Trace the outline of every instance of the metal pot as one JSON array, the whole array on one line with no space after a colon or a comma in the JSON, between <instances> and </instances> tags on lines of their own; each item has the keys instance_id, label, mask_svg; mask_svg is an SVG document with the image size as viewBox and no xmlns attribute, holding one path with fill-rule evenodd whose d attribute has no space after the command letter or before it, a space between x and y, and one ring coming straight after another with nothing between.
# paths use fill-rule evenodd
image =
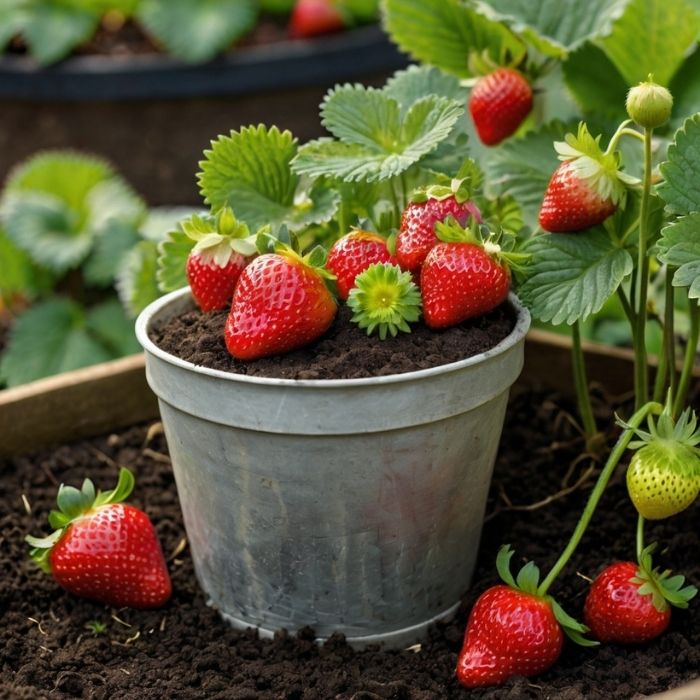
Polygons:
<instances>
[{"instance_id":1,"label":"metal pot","mask_svg":"<svg viewBox=\"0 0 700 700\"><path fill-rule=\"evenodd\" d=\"M137 335L146 352L147 380L158 398L197 577L211 604L235 627L257 627L264 637L281 628L313 627L320 639L341 631L356 647L376 642L396 647L420 640L430 624L453 614L470 582L478 548L486 501L509 392L522 367L524 339L531 317L512 294L509 300L518 315L513 332L489 352L432 369L366 379L336 380L291 380L242 376L197 366L160 350L149 338L149 328L192 306L189 289L182 289L150 304L137 319Z\"/></svg>"}]
</instances>

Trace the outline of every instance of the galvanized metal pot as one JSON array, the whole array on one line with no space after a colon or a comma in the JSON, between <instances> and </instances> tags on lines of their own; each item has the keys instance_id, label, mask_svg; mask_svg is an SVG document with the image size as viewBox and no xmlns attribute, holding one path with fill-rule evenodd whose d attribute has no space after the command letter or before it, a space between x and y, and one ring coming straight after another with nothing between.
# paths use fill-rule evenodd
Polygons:
<instances>
[{"instance_id":1,"label":"galvanized metal pot","mask_svg":"<svg viewBox=\"0 0 700 700\"><path fill-rule=\"evenodd\" d=\"M418 641L432 622L452 615L470 582L478 548L486 500L509 392L522 367L524 338L529 326L529 314L511 294L518 320L512 334L490 351L462 361L427 370L368 379L342 380L291 380L249 377L196 366L160 350L148 337L149 328L192 305L188 288L165 296L145 309L137 321L137 335L145 350L148 381L159 401L197 577L213 605L236 627L257 626L263 635L310 625L321 639L340 631L355 645L381 642L392 647Z\"/></svg>"}]
</instances>

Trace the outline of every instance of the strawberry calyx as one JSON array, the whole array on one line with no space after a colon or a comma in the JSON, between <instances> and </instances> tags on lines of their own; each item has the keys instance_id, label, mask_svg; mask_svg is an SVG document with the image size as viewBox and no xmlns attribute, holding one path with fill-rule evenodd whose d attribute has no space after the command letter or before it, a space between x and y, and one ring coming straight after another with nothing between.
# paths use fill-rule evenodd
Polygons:
<instances>
[{"instance_id":1,"label":"strawberry calyx","mask_svg":"<svg viewBox=\"0 0 700 700\"><path fill-rule=\"evenodd\" d=\"M570 133L566 135L564 141L554 143L554 147L558 154L559 160L570 163L577 177L588 185L603 200L611 200L614 205L624 205L627 193L627 187L639 183L638 179L631 176L621 170L621 153L613 148L604 152L600 145L601 134L594 138L590 133L586 124L581 121L576 135Z\"/></svg>"},{"instance_id":2,"label":"strawberry calyx","mask_svg":"<svg viewBox=\"0 0 700 700\"><path fill-rule=\"evenodd\" d=\"M681 575L672 575L671 570L667 569L663 571L653 565L652 555L658 544L654 542L642 550L638 561L639 567L635 576L629 581L639 586L638 595L651 595L653 604L657 611L664 612L669 605L684 609L688 607L689 601L697 595L698 589L692 585L685 585L685 577Z\"/></svg>"},{"instance_id":3,"label":"strawberry calyx","mask_svg":"<svg viewBox=\"0 0 700 700\"><path fill-rule=\"evenodd\" d=\"M234 255L250 256L256 254L255 236L252 236L247 225L237 220L231 208L226 206L215 215L202 216L195 214L180 223L182 230L189 238L195 242L192 252L200 257L203 264L216 265L220 267L226 267Z\"/></svg>"},{"instance_id":4,"label":"strawberry calyx","mask_svg":"<svg viewBox=\"0 0 700 700\"><path fill-rule=\"evenodd\" d=\"M416 189L409 200L414 203L421 203L431 199L441 201L453 196L460 205L471 199L483 181L483 174L474 160L469 157L463 164L455 176L450 178L442 174L436 174L434 184Z\"/></svg>"},{"instance_id":5,"label":"strawberry calyx","mask_svg":"<svg viewBox=\"0 0 700 700\"><path fill-rule=\"evenodd\" d=\"M350 292L347 302L354 314L351 319L370 335L377 331L381 340L385 340L388 334L395 338L399 331L411 332L409 323L415 322L420 318L422 305L421 294L412 277L411 273L402 271L399 266L388 263L374 263L355 278L355 286Z\"/></svg>"},{"instance_id":6,"label":"strawberry calyx","mask_svg":"<svg viewBox=\"0 0 700 700\"><path fill-rule=\"evenodd\" d=\"M502 545L497 553L496 566L500 577L506 585L513 589L544 601L549 605L555 618L568 638L580 646L595 646L600 644L583 636L590 631L588 627L568 614L552 596L547 594L541 595L538 591L540 583L540 571L536 564L532 561L527 562L520 570L514 579L511 569L511 562L514 552L510 545Z\"/></svg>"},{"instance_id":7,"label":"strawberry calyx","mask_svg":"<svg viewBox=\"0 0 700 700\"><path fill-rule=\"evenodd\" d=\"M451 215L443 222L436 223L435 232L438 239L443 242L450 243L468 243L482 247L486 253L498 263L507 265L511 269L519 270L530 256L524 253L516 252L517 238L513 233L499 228L491 228L472 219L468 227L461 226Z\"/></svg>"},{"instance_id":8,"label":"strawberry calyx","mask_svg":"<svg viewBox=\"0 0 700 700\"><path fill-rule=\"evenodd\" d=\"M59 488L57 496L57 503L58 509L50 512L48 519L54 532L44 538L39 538L29 535L25 536L25 540L31 547L30 556L44 572L50 572L50 565L48 559L49 554L54 545L60 540L67 527L72 523L84 517L96 509L106 505L120 503L127 499L133 490L135 484L135 480L131 470L121 467L116 488L104 492L95 489L93 482L86 477L80 489L62 484Z\"/></svg>"}]
</instances>

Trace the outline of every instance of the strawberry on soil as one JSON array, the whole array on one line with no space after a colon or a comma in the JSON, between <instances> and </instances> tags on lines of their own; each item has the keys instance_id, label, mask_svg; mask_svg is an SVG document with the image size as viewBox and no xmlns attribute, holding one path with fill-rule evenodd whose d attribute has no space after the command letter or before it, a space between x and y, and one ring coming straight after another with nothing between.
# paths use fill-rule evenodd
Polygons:
<instances>
[{"instance_id":1,"label":"strawberry on soil","mask_svg":"<svg viewBox=\"0 0 700 700\"><path fill-rule=\"evenodd\" d=\"M670 628L660 640L636 648L608 645L586 651L566 642L560 660L550 671L536 679L512 678L502 687L468 691L458 687L453 674L468 612L484 589L499 582L492 562L502 541L518 545L515 566L534 558L544 567L550 565L574 526L587 493L578 492L538 510L526 512L503 511L486 521L474 584L454 622L435 628L419 653L354 652L337 639L319 649L305 630L298 639L285 633L268 642L224 626L198 589L187 549L172 560L173 598L161 611L117 611L116 616L130 627L114 620L110 608L67 595L27 559L23 533L40 530L55 499L57 482L78 483L88 471L99 487L113 486L117 463L133 468L139 485L131 501L151 514L167 558L185 535L170 466L143 449L163 454L167 451L162 436L146 442L146 427L135 427L123 433L0 463L0 527L5 538L0 554L0 565L5 573L0 589L2 666L0 670L0 698L64 697L215 698L351 698L355 693L418 700L521 698L563 700L606 700L654 693L686 683L700 673L700 608L674 612ZM582 448L568 422L563 420L558 398L525 393L512 401L497 465L486 515L504 507L501 490L516 504L534 503L559 490L563 476ZM634 514L621 473L606 492L601 507L570 566L552 591L572 615L581 613L587 584L575 572L594 578L610 561L628 558L633 547L626 525ZM663 561L696 582L700 577L700 565L695 554L700 546L696 506L670 520L649 524L649 539L663 540L668 549ZM92 634L84 625L97 620L108 624L105 634ZM22 508L22 493L30 500L31 516Z\"/></svg>"}]
</instances>

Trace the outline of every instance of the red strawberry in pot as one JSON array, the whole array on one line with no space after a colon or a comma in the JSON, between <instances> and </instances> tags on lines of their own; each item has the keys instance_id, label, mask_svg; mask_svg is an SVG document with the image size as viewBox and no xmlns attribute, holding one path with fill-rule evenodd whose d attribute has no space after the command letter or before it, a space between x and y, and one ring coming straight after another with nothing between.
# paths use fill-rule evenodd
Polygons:
<instances>
[{"instance_id":1,"label":"red strawberry in pot","mask_svg":"<svg viewBox=\"0 0 700 700\"><path fill-rule=\"evenodd\" d=\"M435 231L435 226L451 217L464 226L475 220L481 223L481 214L477 206L469 200L474 179L478 177L472 161L467 161L456 177L447 185L434 185L425 189L418 190L402 214L400 228L396 238L396 258L402 269L414 273L418 273L429 251L438 241Z\"/></svg>"},{"instance_id":2,"label":"red strawberry in pot","mask_svg":"<svg viewBox=\"0 0 700 700\"><path fill-rule=\"evenodd\" d=\"M471 92L469 100L469 110L480 139L485 145L494 146L515 133L533 108L533 90L527 79L515 69L502 67L477 80Z\"/></svg>"},{"instance_id":3,"label":"red strawberry in pot","mask_svg":"<svg viewBox=\"0 0 700 700\"><path fill-rule=\"evenodd\" d=\"M469 616L462 649L458 657L456 676L461 685L470 688L501 684L513 675L533 676L544 672L554 664L561 653L565 634L578 643L592 645L582 636L588 629L569 616L550 596L538 594L539 570L531 561L519 572L516 582L509 569L513 552L507 545L500 549L497 560L499 573L507 585L497 585L488 589L479 597Z\"/></svg>"},{"instance_id":4,"label":"red strawberry in pot","mask_svg":"<svg viewBox=\"0 0 700 700\"><path fill-rule=\"evenodd\" d=\"M600 224L615 212L618 206L626 201L626 186L637 183L636 179L620 171L620 154L615 151L603 152L599 144L600 136L594 139L590 134L585 124L581 123L577 136L568 133L564 142L555 142L555 148L563 162L552 175L545 193L539 216L539 223L544 230L554 233L559 233L580 231Z\"/></svg>"},{"instance_id":5,"label":"red strawberry in pot","mask_svg":"<svg viewBox=\"0 0 700 700\"><path fill-rule=\"evenodd\" d=\"M361 230L353 230L334 243L329 252L326 267L335 275L339 299L346 300L351 290L355 285L355 278L372 264L388 262L394 264L396 261L387 248L386 241L383 237L377 234Z\"/></svg>"},{"instance_id":6,"label":"red strawberry in pot","mask_svg":"<svg viewBox=\"0 0 700 700\"><path fill-rule=\"evenodd\" d=\"M226 207L215 216L202 217L194 215L180 225L188 237L195 241L195 245L187 260L187 276L195 301L204 312L227 308L241 273L256 251L254 238L246 225L237 221L231 209Z\"/></svg>"},{"instance_id":7,"label":"red strawberry in pot","mask_svg":"<svg viewBox=\"0 0 700 700\"><path fill-rule=\"evenodd\" d=\"M282 354L309 344L324 334L333 321L337 310L336 302L326 285L326 279L332 276L322 266L325 261L325 252L319 246L304 258L284 244L277 244L276 253L266 254L255 259L244 271L236 288L225 328L225 343L231 355L240 360L252 360L271 355Z\"/></svg>"},{"instance_id":8,"label":"red strawberry in pot","mask_svg":"<svg viewBox=\"0 0 700 700\"><path fill-rule=\"evenodd\" d=\"M421 275L421 286L424 319L427 326L436 329L449 327L491 311L506 300L508 295L511 277L509 265L516 265L524 258L521 254L506 252L499 243L499 237L475 226L470 229L464 229L452 219L444 224L437 224L437 233L440 240L430 251L423 265Z\"/></svg>"},{"instance_id":9,"label":"red strawberry in pot","mask_svg":"<svg viewBox=\"0 0 700 700\"><path fill-rule=\"evenodd\" d=\"M594 637L602 642L625 643L641 643L649 641L662 634L671 622L671 606L687 608L689 602L698 592L694 586L683 586L685 579L681 576L671 577L669 570L662 573L652 567L651 555L655 545L651 545L643 551L640 565L633 562L618 562L607 567L592 583L584 606L584 618Z\"/></svg>"},{"instance_id":10,"label":"red strawberry in pot","mask_svg":"<svg viewBox=\"0 0 700 700\"><path fill-rule=\"evenodd\" d=\"M146 514L138 508L122 503L130 494L134 485L134 478L129 470L121 468L116 489L105 492L96 491L91 481L86 478L81 490L65 485L60 486L57 501L59 510L50 512L49 522L56 529L53 534L45 538L26 537L26 541L33 547L32 558L64 588L75 595L96 600L115 607L154 608L163 605L171 595L171 583L161 548L154 528Z\"/></svg>"}]
</instances>

